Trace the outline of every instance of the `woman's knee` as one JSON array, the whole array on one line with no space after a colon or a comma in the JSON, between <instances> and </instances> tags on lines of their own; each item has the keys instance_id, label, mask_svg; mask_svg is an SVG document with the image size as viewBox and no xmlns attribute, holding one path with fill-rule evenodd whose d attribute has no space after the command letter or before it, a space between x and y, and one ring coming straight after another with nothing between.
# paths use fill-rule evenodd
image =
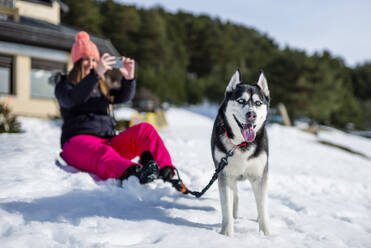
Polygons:
<instances>
[{"instance_id":1,"label":"woman's knee","mask_svg":"<svg viewBox=\"0 0 371 248\"><path fill-rule=\"evenodd\" d=\"M139 129L142 130L151 130L149 131L155 130L154 126L152 124L145 122L138 124Z\"/></svg>"},{"instance_id":2,"label":"woman's knee","mask_svg":"<svg viewBox=\"0 0 371 248\"><path fill-rule=\"evenodd\" d=\"M153 134L157 134L157 131L152 124L145 122L141 123L136 125L136 134L139 135L152 136Z\"/></svg>"}]
</instances>

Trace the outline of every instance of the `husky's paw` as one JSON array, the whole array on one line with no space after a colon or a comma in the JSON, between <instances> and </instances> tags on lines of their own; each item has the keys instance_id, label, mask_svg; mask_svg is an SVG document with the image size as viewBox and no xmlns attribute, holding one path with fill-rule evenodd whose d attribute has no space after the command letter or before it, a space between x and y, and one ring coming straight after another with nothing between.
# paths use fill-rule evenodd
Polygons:
<instances>
[{"instance_id":1,"label":"husky's paw","mask_svg":"<svg viewBox=\"0 0 371 248\"><path fill-rule=\"evenodd\" d=\"M221 232L220 230L220 234L230 237L233 237L234 235L234 231L232 227L222 227Z\"/></svg>"},{"instance_id":2,"label":"husky's paw","mask_svg":"<svg viewBox=\"0 0 371 248\"><path fill-rule=\"evenodd\" d=\"M259 231L264 233L265 236L269 236L270 234L270 232L269 227L259 227Z\"/></svg>"},{"instance_id":3,"label":"husky's paw","mask_svg":"<svg viewBox=\"0 0 371 248\"><path fill-rule=\"evenodd\" d=\"M233 217L235 220L239 219L239 217L237 211L233 213Z\"/></svg>"}]
</instances>

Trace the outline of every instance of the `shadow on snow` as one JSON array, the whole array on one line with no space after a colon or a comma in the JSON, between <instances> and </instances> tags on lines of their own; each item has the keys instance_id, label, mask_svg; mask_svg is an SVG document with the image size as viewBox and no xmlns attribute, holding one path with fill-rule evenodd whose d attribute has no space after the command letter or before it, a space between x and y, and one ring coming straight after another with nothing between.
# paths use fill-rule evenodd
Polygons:
<instances>
[{"instance_id":1,"label":"shadow on snow","mask_svg":"<svg viewBox=\"0 0 371 248\"><path fill-rule=\"evenodd\" d=\"M38 199L32 202L19 202L1 203L0 207L5 210L12 213L20 213L26 222L36 221L43 222L47 221L52 222L69 222L77 226L83 218L94 217L114 218L133 221L155 220L169 224L207 229L211 229L220 225L218 224L207 224L197 223L178 217L169 217L166 211L170 209L207 211L216 211L213 207L192 206L160 200L153 201L139 200L132 196L122 193L123 189L113 187L108 190L82 190L70 192L63 195Z\"/></svg>"}]
</instances>

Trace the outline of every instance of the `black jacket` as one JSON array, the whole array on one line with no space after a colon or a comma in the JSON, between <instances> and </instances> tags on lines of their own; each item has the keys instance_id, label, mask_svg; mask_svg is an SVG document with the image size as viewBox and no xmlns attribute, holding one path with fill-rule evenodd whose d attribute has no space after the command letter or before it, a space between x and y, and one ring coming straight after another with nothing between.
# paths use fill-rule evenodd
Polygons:
<instances>
[{"instance_id":1,"label":"black jacket","mask_svg":"<svg viewBox=\"0 0 371 248\"><path fill-rule=\"evenodd\" d=\"M66 76L61 77L55 88L55 94L60 106L60 111L64 122L62 127L61 146L73 136L81 134L87 134L109 139L115 135L114 122L109 114L109 106L110 102L103 96L98 87L98 77L93 69L88 76L82 79L78 84L74 85L68 81ZM120 89L112 89L109 94L115 97L113 103L121 103L129 101L133 98L135 91L136 84L135 80L126 80L123 78Z\"/></svg>"}]
</instances>

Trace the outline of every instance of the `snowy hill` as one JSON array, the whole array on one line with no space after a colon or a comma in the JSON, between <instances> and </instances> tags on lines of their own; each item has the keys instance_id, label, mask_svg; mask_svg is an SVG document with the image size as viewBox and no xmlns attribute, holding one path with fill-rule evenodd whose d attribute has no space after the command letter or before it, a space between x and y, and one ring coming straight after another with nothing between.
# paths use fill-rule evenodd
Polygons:
<instances>
[{"instance_id":1,"label":"snowy hill","mask_svg":"<svg viewBox=\"0 0 371 248\"><path fill-rule=\"evenodd\" d=\"M217 183L200 199L182 195L172 189L170 185L159 181L142 186L134 177L123 183L123 188L116 187L113 181L97 181L87 173L66 170L55 165L56 154L59 149L60 121L20 118L25 134L0 134L0 247L182 247L371 247L371 160L318 142L319 139L338 144L371 157L371 140L346 134L335 130L322 131L317 137L294 128L271 125L268 129L270 141L270 159L269 203L272 235L267 237L258 232L255 204L249 182L240 183L240 217L235 223L235 238L229 238L219 234L221 216ZM169 126L159 130L183 179L190 189L199 190L207 184L214 171L210 150L210 138L213 120L209 118L181 109L170 109L167 113Z\"/></svg>"}]
</instances>

